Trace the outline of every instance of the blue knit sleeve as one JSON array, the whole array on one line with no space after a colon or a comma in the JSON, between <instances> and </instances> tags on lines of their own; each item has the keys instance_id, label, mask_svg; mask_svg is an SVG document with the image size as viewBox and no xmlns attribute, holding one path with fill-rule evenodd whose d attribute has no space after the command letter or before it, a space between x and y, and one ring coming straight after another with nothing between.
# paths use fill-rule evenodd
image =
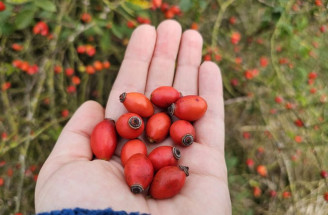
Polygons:
<instances>
[{"instance_id":1,"label":"blue knit sleeve","mask_svg":"<svg viewBox=\"0 0 328 215\"><path fill-rule=\"evenodd\" d=\"M37 214L38 215L148 215L144 213L135 212L129 213L128 213L125 211L115 211L110 208L102 210L93 210L78 208L74 208L76 209L66 209L55 211L45 212Z\"/></svg>"}]
</instances>

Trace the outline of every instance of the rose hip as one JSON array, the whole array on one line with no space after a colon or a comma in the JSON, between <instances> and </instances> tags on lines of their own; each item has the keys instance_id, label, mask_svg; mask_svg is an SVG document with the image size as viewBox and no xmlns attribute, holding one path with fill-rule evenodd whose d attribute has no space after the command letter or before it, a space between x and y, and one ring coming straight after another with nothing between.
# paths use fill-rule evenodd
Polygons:
<instances>
[{"instance_id":1,"label":"rose hip","mask_svg":"<svg viewBox=\"0 0 328 215\"><path fill-rule=\"evenodd\" d=\"M153 165L154 169L155 172L162 168L166 166L177 166L179 160L181 156L180 150L175 147L169 146L162 146L155 148L148 156L148 157L151 161Z\"/></svg>"},{"instance_id":2,"label":"rose hip","mask_svg":"<svg viewBox=\"0 0 328 215\"><path fill-rule=\"evenodd\" d=\"M116 129L119 135L124 138L129 139L134 139L141 135L144 129L144 123L142 119L138 114L132 113L126 113L119 117L119 118L116 123Z\"/></svg>"},{"instance_id":3,"label":"rose hip","mask_svg":"<svg viewBox=\"0 0 328 215\"><path fill-rule=\"evenodd\" d=\"M150 100L144 95L140 93L136 92L126 93L125 92L121 94L119 98L120 100L128 111L139 115L142 117L150 117L154 112L154 108Z\"/></svg>"},{"instance_id":4,"label":"rose hip","mask_svg":"<svg viewBox=\"0 0 328 215\"><path fill-rule=\"evenodd\" d=\"M138 139L134 139L126 142L124 146L122 147L121 154L121 162L124 167L129 158L133 156L135 154L141 153L142 154L147 155L147 148L145 144L145 143Z\"/></svg>"},{"instance_id":5,"label":"rose hip","mask_svg":"<svg viewBox=\"0 0 328 215\"><path fill-rule=\"evenodd\" d=\"M191 145L194 141L196 136L196 134L195 130L193 126L190 122L183 120L178 120L173 123L170 128L170 136L175 143L182 146L187 146Z\"/></svg>"},{"instance_id":6,"label":"rose hip","mask_svg":"<svg viewBox=\"0 0 328 215\"><path fill-rule=\"evenodd\" d=\"M127 162L125 166L124 171L125 179L132 192L136 194L142 192L148 187L151 182L153 178L154 171L153 168L151 161L145 156L147 155L141 154L139 153L132 156Z\"/></svg>"},{"instance_id":7,"label":"rose hip","mask_svg":"<svg viewBox=\"0 0 328 215\"><path fill-rule=\"evenodd\" d=\"M146 125L146 136L149 142L152 143L157 143L163 141L166 137L168 135L171 123L171 120L169 116L165 113L161 112L162 113L157 113L151 116L148 121Z\"/></svg>"},{"instance_id":8,"label":"rose hip","mask_svg":"<svg viewBox=\"0 0 328 215\"><path fill-rule=\"evenodd\" d=\"M200 119L205 113L207 109L207 104L205 100L202 97L194 95L188 95L190 96L185 96L180 98L168 108L168 111L171 116L174 115L180 119L190 121L194 121Z\"/></svg>"},{"instance_id":9,"label":"rose hip","mask_svg":"<svg viewBox=\"0 0 328 215\"><path fill-rule=\"evenodd\" d=\"M115 124L113 120L109 119L104 119L104 120L97 124L95 128L93 130L90 139L90 143L93 154L99 159L110 160L110 159L114 153L117 143L117 135L115 129Z\"/></svg>"},{"instance_id":10,"label":"rose hip","mask_svg":"<svg viewBox=\"0 0 328 215\"><path fill-rule=\"evenodd\" d=\"M171 104L175 102L180 98L181 94L174 88L170 86L163 86L156 88L151 94L150 99L152 103L161 108L166 108L170 106Z\"/></svg>"},{"instance_id":11,"label":"rose hip","mask_svg":"<svg viewBox=\"0 0 328 215\"><path fill-rule=\"evenodd\" d=\"M161 168L156 174L150 187L150 194L153 198L158 199L165 199L170 198L178 194L183 187L185 183L186 175L187 177L189 175L188 170L189 168L184 166L168 166Z\"/></svg>"}]
</instances>

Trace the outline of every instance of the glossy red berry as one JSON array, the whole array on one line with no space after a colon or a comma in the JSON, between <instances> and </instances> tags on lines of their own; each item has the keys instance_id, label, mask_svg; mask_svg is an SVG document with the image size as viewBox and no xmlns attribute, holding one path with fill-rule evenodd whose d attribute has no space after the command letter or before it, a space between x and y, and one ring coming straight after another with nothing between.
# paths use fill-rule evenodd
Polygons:
<instances>
[{"instance_id":1,"label":"glossy red berry","mask_svg":"<svg viewBox=\"0 0 328 215\"><path fill-rule=\"evenodd\" d=\"M324 178L328 178L328 172L324 170L323 169L320 173L321 177Z\"/></svg>"},{"instance_id":2,"label":"glossy red berry","mask_svg":"<svg viewBox=\"0 0 328 215\"><path fill-rule=\"evenodd\" d=\"M132 156L127 162L124 168L124 171L125 179L132 192L136 194L142 192L148 187L151 182L153 178L154 170L151 161L148 159L146 155L142 154L139 153Z\"/></svg>"},{"instance_id":3,"label":"glossy red berry","mask_svg":"<svg viewBox=\"0 0 328 215\"><path fill-rule=\"evenodd\" d=\"M132 92L130 93L122 93L119 98L120 100L128 111L132 113L135 113L141 116L142 117L150 117L154 112L154 108L150 100L143 94L136 92Z\"/></svg>"},{"instance_id":4,"label":"glossy red berry","mask_svg":"<svg viewBox=\"0 0 328 215\"><path fill-rule=\"evenodd\" d=\"M177 166L179 160L181 156L181 154L180 150L175 147L169 146L162 146L155 148L148 156L148 157L151 161L153 165L155 172L162 168L166 166Z\"/></svg>"},{"instance_id":5,"label":"glossy red berry","mask_svg":"<svg viewBox=\"0 0 328 215\"><path fill-rule=\"evenodd\" d=\"M168 135L171 124L171 120L169 116L165 113L161 112L162 113L157 113L151 116L148 121L146 125L146 136L149 142L152 143L158 143L164 140L166 137Z\"/></svg>"},{"instance_id":6,"label":"glossy red berry","mask_svg":"<svg viewBox=\"0 0 328 215\"><path fill-rule=\"evenodd\" d=\"M191 145L194 141L196 136L196 134L195 130L193 126L190 122L183 120L178 120L173 123L170 128L170 136L175 143L182 146L187 146Z\"/></svg>"},{"instance_id":7,"label":"glossy red berry","mask_svg":"<svg viewBox=\"0 0 328 215\"><path fill-rule=\"evenodd\" d=\"M328 192L325 192L324 195L325 202L326 200L328 203Z\"/></svg>"},{"instance_id":8,"label":"glossy red berry","mask_svg":"<svg viewBox=\"0 0 328 215\"><path fill-rule=\"evenodd\" d=\"M180 119L190 121L194 121L200 119L205 113L207 109L207 104L205 100L202 97L194 95L189 95L191 96L185 96L180 98L174 103L169 107L168 111L171 116L174 115Z\"/></svg>"},{"instance_id":9,"label":"glossy red berry","mask_svg":"<svg viewBox=\"0 0 328 215\"><path fill-rule=\"evenodd\" d=\"M133 156L135 154L141 153L142 154L147 155L147 148L145 144L145 143L138 139L134 139L126 142L122 148L121 153L121 162L124 167L129 158Z\"/></svg>"},{"instance_id":10,"label":"glossy red berry","mask_svg":"<svg viewBox=\"0 0 328 215\"><path fill-rule=\"evenodd\" d=\"M166 108L170 106L171 104L175 102L180 98L181 94L174 88L170 86L163 86L156 88L151 94L150 99L152 103L161 108Z\"/></svg>"},{"instance_id":11,"label":"glossy red berry","mask_svg":"<svg viewBox=\"0 0 328 215\"><path fill-rule=\"evenodd\" d=\"M129 139L134 139L141 135L144 129L144 123L142 119L138 114L132 113L126 113L119 117L119 118L116 123L116 129L119 135L124 138Z\"/></svg>"},{"instance_id":12,"label":"glossy red berry","mask_svg":"<svg viewBox=\"0 0 328 215\"><path fill-rule=\"evenodd\" d=\"M0 2L0 12L5 10L6 8L5 4L1 1Z\"/></svg>"},{"instance_id":13,"label":"glossy red berry","mask_svg":"<svg viewBox=\"0 0 328 215\"><path fill-rule=\"evenodd\" d=\"M190 168L183 166L168 166L161 168L155 175L152 183L150 187L150 195L155 199L165 199L170 198L178 194L184 186L186 178L189 175L188 170Z\"/></svg>"},{"instance_id":14,"label":"glossy red berry","mask_svg":"<svg viewBox=\"0 0 328 215\"><path fill-rule=\"evenodd\" d=\"M109 119L104 119L104 120L97 124L95 128L93 129L90 140L90 143L93 154L99 159L109 160L112 156L113 155L116 148L117 142L117 135L115 129L115 124L113 120Z\"/></svg>"}]
</instances>

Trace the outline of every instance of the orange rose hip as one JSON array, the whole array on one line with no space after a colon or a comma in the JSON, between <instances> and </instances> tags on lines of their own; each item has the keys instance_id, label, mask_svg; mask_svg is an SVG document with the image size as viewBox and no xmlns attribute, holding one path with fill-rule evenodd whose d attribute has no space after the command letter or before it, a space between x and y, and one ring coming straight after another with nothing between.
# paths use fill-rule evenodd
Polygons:
<instances>
[{"instance_id":1,"label":"orange rose hip","mask_svg":"<svg viewBox=\"0 0 328 215\"><path fill-rule=\"evenodd\" d=\"M147 155L147 148L145 144L145 143L138 139L134 139L126 142L122 148L121 153L121 162L124 167L129 158L133 156L135 154L141 153L142 154Z\"/></svg>"},{"instance_id":2,"label":"orange rose hip","mask_svg":"<svg viewBox=\"0 0 328 215\"><path fill-rule=\"evenodd\" d=\"M181 94L174 88L170 86L163 86L156 88L151 94L150 99L152 103L161 108L166 108L170 106L171 104L175 102L180 98Z\"/></svg>"},{"instance_id":3,"label":"orange rose hip","mask_svg":"<svg viewBox=\"0 0 328 215\"><path fill-rule=\"evenodd\" d=\"M178 118L182 120L193 121L200 119L205 113L207 109L207 103L202 97L194 95L188 95L190 96L185 96L180 98L168 108L169 115L173 116L174 115Z\"/></svg>"},{"instance_id":4,"label":"orange rose hip","mask_svg":"<svg viewBox=\"0 0 328 215\"><path fill-rule=\"evenodd\" d=\"M195 129L191 123L185 120L177 120L171 125L170 130L170 136L175 143L182 146L188 146L192 144L194 142L196 135Z\"/></svg>"},{"instance_id":5,"label":"orange rose hip","mask_svg":"<svg viewBox=\"0 0 328 215\"><path fill-rule=\"evenodd\" d=\"M162 168L166 166L177 166L179 160L181 156L181 154L180 150L175 147L169 146L160 146L156 148L148 155L148 157L151 161L153 165L154 169L155 172Z\"/></svg>"},{"instance_id":6,"label":"orange rose hip","mask_svg":"<svg viewBox=\"0 0 328 215\"><path fill-rule=\"evenodd\" d=\"M93 154L99 159L110 160L112 156L113 155L117 145L117 135L115 129L115 124L113 120L109 119L104 119L104 120L97 124L95 128L93 130L90 139L90 144Z\"/></svg>"},{"instance_id":7,"label":"orange rose hip","mask_svg":"<svg viewBox=\"0 0 328 215\"><path fill-rule=\"evenodd\" d=\"M120 100L128 111L132 113L135 113L141 116L142 117L149 117L154 114L154 109L153 105L149 99L143 94L136 92L132 92L128 93L124 92L119 97Z\"/></svg>"},{"instance_id":8,"label":"orange rose hip","mask_svg":"<svg viewBox=\"0 0 328 215\"><path fill-rule=\"evenodd\" d=\"M153 198L158 199L165 199L170 198L178 194L184 186L186 178L189 174L188 172L189 168L185 166L167 166L162 168L155 174L155 175L152 183L150 187L150 194Z\"/></svg>"},{"instance_id":9,"label":"orange rose hip","mask_svg":"<svg viewBox=\"0 0 328 215\"><path fill-rule=\"evenodd\" d=\"M146 125L146 136L149 142L152 143L157 143L163 141L166 137L168 135L171 124L171 120L169 116L165 113L161 112L162 113L157 113L151 116L148 121Z\"/></svg>"},{"instance_id":10,"label":"orange rose hip","mask_svg":"<svg viewBox=\"0 0 328 215\"><path fill-rule=\"evenodd\" d=\"M139 193L143 192L149 185L152 181L154 172L153 167L151 162L147 157L146 155L142 154L139 153L132 156L127 162L124 168L124 171L125 179L132 192L136 194Z\"/></svg>"},{"instance_id":11,"label":"orange rose hip","mask_svg":"<svg viewBox=\"0 0 328 215\"><path fill-rule=\"evenodd\" d=\"M120 116L116 123L116 129L119 135L124 138L129 139L134 139L141 135L144 129L144 123L142 119L138 114L132 113L127 113Z\"/></svg>"}]
</instances>

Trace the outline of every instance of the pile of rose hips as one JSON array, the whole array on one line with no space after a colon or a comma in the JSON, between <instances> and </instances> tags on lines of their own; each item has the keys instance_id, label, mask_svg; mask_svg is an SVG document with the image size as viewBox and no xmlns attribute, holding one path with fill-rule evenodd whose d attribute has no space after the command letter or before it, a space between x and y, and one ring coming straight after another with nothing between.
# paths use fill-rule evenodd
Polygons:
<instances>
[{"instance_id":1,"label":"pile of rose hips","mask_svg":"<svg viewBox=\"0 0 328 215\"><path fill-rule=\"evenodd\" d=\"M114 120L106 119L96 125L91 135L91 148L96 158L100 159L109 160L115 152L118 136L129 140L124 145L121 151L121 160L124 170L125 180L133 193L142 193L150 184L149 194L156 199L163 199L170 198L179 193L183 186L187 175L189 167L178 165L181 154L178 148L170 146L160 146L156 148L147 156L147 148L145 143L137 138L145 131L146 140L151 144L156 144L161 142L169 135L176 145L185 147L189 146L194 142L196 133L194 128L191 122L198 120L204 115L207 109L207 103L202 97L194 95L182 96L175 88L168 86L161 86L153 91L149 100L145 95L136 92L122 93L119 98L129 113L121 115L115 123ZM167 112L161 112L155 113L153 104L162 110L167 109ZM172 123L171 117L179 118ZM146 125L143 118L148 118Z\"/></svg>"}]
</instances>

